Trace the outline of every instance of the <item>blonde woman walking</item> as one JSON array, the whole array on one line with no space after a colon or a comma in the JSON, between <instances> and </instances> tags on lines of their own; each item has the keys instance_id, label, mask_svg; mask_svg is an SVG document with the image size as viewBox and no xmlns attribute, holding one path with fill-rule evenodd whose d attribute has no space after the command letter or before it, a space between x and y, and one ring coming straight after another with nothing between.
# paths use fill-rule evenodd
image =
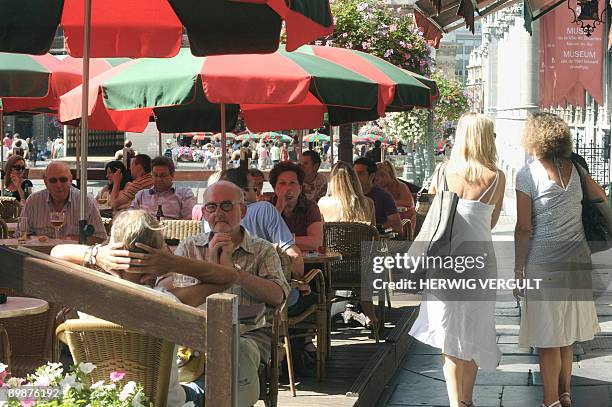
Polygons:
<instances>
[{"instance_id":1,"label":"blonde woman walking","mask_svg":"<svg viewBox=\"0 0 612 407\"><path fill-rule=\"evenodd\" d=\"M438 167L434 174L434 182L430 190L434 193L444 188L456 193L459 198L451 238L454 247L462 242L478 242L482 249L488 251L488 271L493 273L495 264L491 230L497 222L501 210L505 180L503 172L496 167L497 156L493 122L483 114L467 113L460 118L456 133L456 141L449 162ZM422 301L417 319L409 334L431 346L441 349L444 376L451 407L472 407L473 390L478 368L494 371L502 355L497 346L494 315L495 311L495 299L493 294L478 300L451 301L436 292L426 292ZM470 294L481 297L480 293Z\"/></svg>"},{"instance_id":2,"label":"blonde woman walking","mask_svg":"<svg viewBox=\"0 0 612 407\"><path fill-rule=\"evenodd\" d=\"M328 184L327 195L323 197L318 201L318 205L325 222L362 222L376 226L374 204L372 200L364 195L359 181L351 165L348 163L340 161L333 166L330 175L330 179Z\"/></svg>"},{"instance_id":3,"label":"blonde woman walking","mask_svg":"<svg viewBox=\"0 0 612 407\"><path fill-rule=\"evenodd\" d=\"M517 223L515 231L515 277L519 279L526 278L543 278L544 284L572 283L561 287L569 290L562 292L545 288L537 293L528 292L524 302L520 328L519 343L521 347L539 347L539 359L543 388L543 407L572 406L570 386L573 355L572 344L577 341L587 341L600 331L595 306L591 297L590 250L585 238L581 217L581 203L583 196L579 171L571 161L572 144L569 126L559 117L549 113L537 113L529 118L523 136L523 144L527 152L533 156L534 161L524 166L516 175ZM586 182L589 199L601 198L607 201L605 192L587 175ZM526 295L515 290L516 297ZM590 290L576 290L586 286Z\"/></svg>"}]
</instances>

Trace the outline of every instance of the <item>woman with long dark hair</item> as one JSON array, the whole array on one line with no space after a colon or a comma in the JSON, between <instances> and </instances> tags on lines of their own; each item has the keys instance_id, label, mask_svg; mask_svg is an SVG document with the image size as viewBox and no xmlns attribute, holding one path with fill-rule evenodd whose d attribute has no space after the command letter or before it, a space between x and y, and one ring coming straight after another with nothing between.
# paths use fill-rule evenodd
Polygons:
<instances>
[{"instance_id":1,"label":"woman with long dark hair","mask_svg":"<svg viewBox=\"0 0 612 407\"><path fill-rule=\"evenodd\" d=\"M119 160L109 161L105 166L105 171L108 184L101 189L96 198L99 204L108 202L112 207L111 198L111 192L115 183L119 183L120 190L123 190L125 186L131 179L131 178L123 162ZM121 207L115 208L114 212L117 212L126 209L130 203Z\"/></svg>"}]
</instances>

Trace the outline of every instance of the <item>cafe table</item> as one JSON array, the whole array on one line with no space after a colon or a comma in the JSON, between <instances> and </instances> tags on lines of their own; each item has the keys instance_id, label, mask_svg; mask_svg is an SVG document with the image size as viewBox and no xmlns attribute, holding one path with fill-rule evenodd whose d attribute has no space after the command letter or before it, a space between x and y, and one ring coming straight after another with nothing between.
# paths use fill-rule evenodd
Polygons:
<instances>
[{"instance_id":1,"label":"cafe table","mask_svg":"<svg viewBox=\"0 0 612 407\"><path fill-rule=\"evenodd\" d=\"M49 304L45 301L41 299L25 297L9 296L5 304L0 304L0 319L12 318L16 317L40 314L46 312L49 308ZM0 322L0 334L3 343L5 359L4 362L7 364L9 372L11 367L11 349L9 337L3 325Z\"/></svg>"},{"instance_id":2,"label":"cafe table","mask_svg":"<svg viewBox=\"0 0 612 407\"><path fill-rule=\"evenodd\" d=\"M9 246L15 247L20 246L24 247L40 252L47 254L51 252L52 248L60 244L74 244L79 243L75 240L67 239L59 239L49 238L43 239L42 236L29 236L25 241L21 241L15 238L7 239L0 239L0 246Z\"/></svg>"}]
</instances>

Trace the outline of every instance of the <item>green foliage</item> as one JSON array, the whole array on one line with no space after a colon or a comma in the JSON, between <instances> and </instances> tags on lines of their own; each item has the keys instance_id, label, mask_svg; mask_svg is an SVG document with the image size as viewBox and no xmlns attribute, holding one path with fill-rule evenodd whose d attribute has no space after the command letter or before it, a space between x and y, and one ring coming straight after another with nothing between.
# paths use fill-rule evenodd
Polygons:
<instances>
[{"instance_id":1,"label":"green foliage","mask_svg":"<svg viewBox=\"0 0 612 407\"><path fill-rule=\"evenodd\" d=\"M441 71L435 70L430 77L435 80L439 90L440 96L434 109L434 131L438 134L442 134L445 127L450 123L457 121L463 113L468 112L470 109L466 92L461 82L445 77Z\"/></svg>"},{"instance_id":2,"label":"green foliage","mask_svg":"<svg viewBox=\"0 0 612 407\"><path fill-rule=\"evenodd\" d=\"M333 0L331 5L335 23L334 33L325 39L324 44L359 50L383 58L397 66L422 74L428 74L431 63L430 50L425 40L416 27L411 15L401 12L399 7L395 8L387 5L385 1L371 0Z\"/></svg>"}]
</instances>

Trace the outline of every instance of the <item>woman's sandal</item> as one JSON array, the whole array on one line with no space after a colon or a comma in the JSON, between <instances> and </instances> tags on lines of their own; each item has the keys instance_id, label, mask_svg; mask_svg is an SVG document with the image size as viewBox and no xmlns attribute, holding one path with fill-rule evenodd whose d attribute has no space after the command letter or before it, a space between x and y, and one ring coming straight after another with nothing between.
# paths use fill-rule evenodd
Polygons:
<instances>
[{"instance_id":1,"label":"woman's sandal","mask_svg":"<svg viewBox=\"0 0 612 407\"><path fill-rule=\"evenodd\" d=\"M561 406L564 407L571 407L573 406L573 402L571 398L571 396L569 392L563 392L559 397L559 401L561 402Z\"/></svg>"},{"instance_id":2,"label":"woman's sandal","mask_svg":"<svg viewBox=\"0 0 612 407\"><path fill-rule=\"evenodd\" d=\"M542 402L542 407L555 407L562 406L561 402L558 400L556 401L551 404L547 406L543 403Z\"/></svg>"},{"instance_id":3,"label":"woman's sandal","mask_svg":"<svg viewBox=\"0 0 612 407\"><path fill-rule=\"evenodd\" d=\"M469 401L471 402L460 401L461 405L467 407L475 407L473 403L473 402Z\"/></svg>"}]
</instances>

